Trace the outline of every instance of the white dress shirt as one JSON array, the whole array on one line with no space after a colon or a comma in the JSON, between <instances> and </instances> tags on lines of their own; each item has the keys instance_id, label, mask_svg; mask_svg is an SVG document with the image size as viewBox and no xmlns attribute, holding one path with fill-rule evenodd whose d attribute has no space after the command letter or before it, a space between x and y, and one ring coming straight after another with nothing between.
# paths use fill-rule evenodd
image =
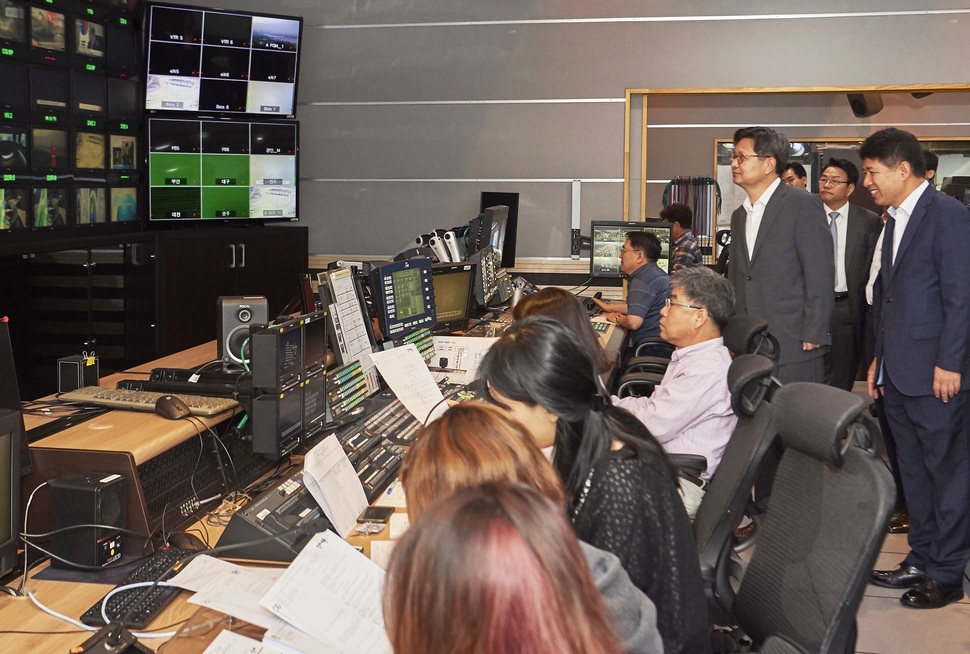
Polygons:
<instances>
[{"instance_id":1,"label":"white dress shirt","mask_svg":"<svg viewBox=\"0 0 970 654\"><path fill-rule=\"evenodd\" d=\"M900 243L911 216L920 197L930 184L924 180L897 208L891 207L887 210L895 221L892 249L892 258L891 260L894 266Z\"/></svg>"},{"instance_id":2,"label":"white dress shirt","mask_svg":"<svg viewBox=\"0 0 970 654\"><path fill-rule=\"evenodd\" d=\"M743 206L746 212L746 225L745 229L746 243L749 256L749 260L753 256L753 252L757 236L763 217L766 206L774 192L782 182L780 178L776 178L774 182L770 185L756 202L752 205L749 197L746 195L743 202Z\"/></svg>"}]
</instances>

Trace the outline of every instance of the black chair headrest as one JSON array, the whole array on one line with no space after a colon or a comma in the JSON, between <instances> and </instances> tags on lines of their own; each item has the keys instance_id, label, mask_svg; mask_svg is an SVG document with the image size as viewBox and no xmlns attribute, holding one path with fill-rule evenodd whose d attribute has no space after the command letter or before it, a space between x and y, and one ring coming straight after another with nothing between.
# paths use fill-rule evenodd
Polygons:
<instances>
[{"instance_id":1,"label":"black chair headrest","mask_svg":"<svg viewBox=\"0 0 970 654\"><path fill-rule=\"evenodd\" d=\"M765 399L772 384L770 377L774 368L773 362L763 356L754 354L743 354L734 358L728 370L728 386L731 397L732 408L737 416L752 417L761 403Z\"/></svg>"},{"instance_id":2,"label":"black chair headrest","mask_svg":"<svg viewBox=\"0 0 970 654\"><path fill-rule=\"evenodd\" d=\"M786 448L790 447L837 467L841 467L843 460L843 438L849 428L862 414L865 404L862 398L848 391L817 383L797 382L783 385L772 396L773 415L776 427Z\"/></svg>"},{"instance_id":3,"label":"black chair headrest","mask_svg":"<svg viewBox=\"0 0 970 654\"><path fill-rule=\"evenodd\" d=\"M755 340L759 334L767 331L768 325L766 320L757 316L735 314L731 316L722 331L722 335L725 345L734 355L738 355L753 352L755 345Z\"/></svg>"}]
</instances>

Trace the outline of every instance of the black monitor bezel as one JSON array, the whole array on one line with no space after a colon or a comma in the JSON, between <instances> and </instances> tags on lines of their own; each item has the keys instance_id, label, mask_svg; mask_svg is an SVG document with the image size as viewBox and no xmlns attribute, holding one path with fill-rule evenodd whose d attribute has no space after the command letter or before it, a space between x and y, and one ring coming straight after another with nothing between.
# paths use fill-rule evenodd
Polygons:
<instances>
[{"instance_id":1,"label":"black monitor bezel","mask_svg":"<svg viewBox=\"0 0 970 654\"><path fill-rule=\"evenodd\" d=\"M142 24L144 25L142 41L144 57L142 70L143 84L142 108L146 114L161 116L195 116L199 115L227 117L253 121L277 121L295 118L299 93L299 77L303 47L303 17L272 13L212 8L201 6L190 6L167 2L147 2L144 7ZM196 109L188 109L148 107L149 97L147 88L150 82L149 75L151 48L151 21L154 9L171 9L179 11L210 13L225 15L238 15L250 18L262 18L294 21L299 24L292 87L292 102L290 111L277 113L269 112L235 111L220 109L207 109L200 107ZM248 76L245 82L247 97L252 78ZM262 51L251 43L248 46L251 51ZM199 46L204 47L202 36L200 35ZM201 68L200 64L199 78L201 96ZM215 83L220 80L207 77Z\"/></svg>"},{"instance_id":2,"label":"black monitor bezel","mask_svg":"<svg viewBox=\"0 0 970 654\"><path fill-rule=\"evenodd\" d=\"M468 291L465 310L462 316L446 320L441 320L437 304L437 294L433 293L435 300L436 323L434 329L436 331L460 331L466 328L476 306L475 298L476 264L467 262L438 263L432 265L432 287L434 292L434 282L436 278L467 272L469 277Z\"/></svg>"}]
</instances>

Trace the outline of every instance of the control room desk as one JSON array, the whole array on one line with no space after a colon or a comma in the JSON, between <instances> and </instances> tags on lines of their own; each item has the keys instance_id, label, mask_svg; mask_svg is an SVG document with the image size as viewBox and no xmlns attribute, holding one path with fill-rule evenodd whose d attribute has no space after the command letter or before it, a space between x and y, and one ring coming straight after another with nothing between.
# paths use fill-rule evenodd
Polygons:
<instances>
[{"instance_id":1,"label":"control room desk","mask_svg":"<svg viewBox=\"0 0 970 654\"><path fill-rule=\"evenodd\" d=\"M24 480L22 503L43 478L62 469L110 469L120 466L130 469L185 441L198 438L198 431L191 421L171 421L152 414L126 411L110 411L31 444L34 472ZM66 652L86 640L91 635L42 612L27 599L0 595L0 630L36 631L42 634L0 634L0 652ZM49 607L74 619L103 596L114 585L35 579L49 566L45 563L30 571L25 589L34 591L39 600ZM113 387L118 379L147 375L153 367L194 367L213 359L217 353L214 341L101 380L101 386ZM188 595L183 593L152 622L150 629L176 624L191 618L199 608L186 602ZM137 521L145 516L145 498L128 483L129 528L146 534L150 531L147 523ZM47 493L41 490L31 506L29 528L32 534L46 531ZM202 420L208 425L215 425L231 417L232 411ZM27 429L43 423L46 419L28 414L25 418ZM128 539L125 549L130 553L140 548L143 541ZM205 648L185 649L180 645L176 648L167 646L163 652L200 651ZM217 540L220 529L208 526L211 541ZM152 649L157 649L160 640L142 641ZM9 584L16 588L20 582L19 578Z\"/></svg>"}]
</instances>

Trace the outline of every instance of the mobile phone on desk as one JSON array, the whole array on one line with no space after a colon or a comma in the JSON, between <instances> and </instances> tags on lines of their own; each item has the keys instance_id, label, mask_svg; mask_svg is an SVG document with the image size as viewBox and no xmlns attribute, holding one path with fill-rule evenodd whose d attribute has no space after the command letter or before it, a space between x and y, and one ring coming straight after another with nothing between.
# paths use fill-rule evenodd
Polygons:
<instances>
[{"instance_id":1,"label":"mobile phone on desk","mask_svg":"<svg viewBox=\"0 0 970 654\"><path fill-rule=\"evenodd\" d=\"M375 522L378 523L387 523L395 511L394 507L367 506L355 520L359 523Z\"/></svg>"}]
</instances>

